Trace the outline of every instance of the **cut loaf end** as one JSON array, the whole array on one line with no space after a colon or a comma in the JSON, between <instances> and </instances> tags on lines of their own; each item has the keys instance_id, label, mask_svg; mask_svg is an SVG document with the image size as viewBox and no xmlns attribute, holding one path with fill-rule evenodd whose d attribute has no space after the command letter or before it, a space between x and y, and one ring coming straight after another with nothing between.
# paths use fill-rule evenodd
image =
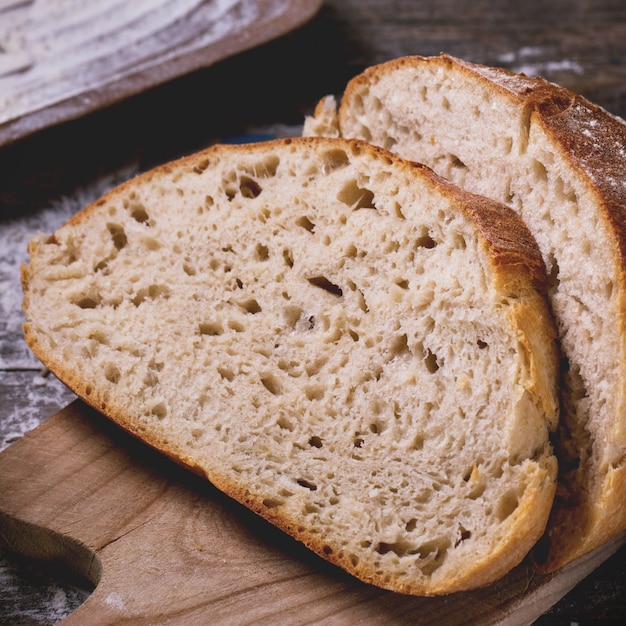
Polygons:
<instances>
[{"instance_id":1,"label":"cut loaf end","mask_svg":"<svg viewBox=\"0 0 626 626\"><path fill-rule=\"evenodd\" d=\"M432 595L479 587L496 580L520 562L543 533L554 495L557 465L548 439L557 419L555 329L542 292L547 280L537 244L512 210L456 188L427 169L357 140L296 139L241 146L217 146L142 175L105 195L52 234L31 241L29 263L23 267L25 337L40 360L83 399L141 439L212 481L216 486L361 580L402 593Z\"/></svg>"},{"instance_id":2,"label":"cut loaf end","mask_svg":"<svg viewBox=\"0 0 626 626\"><path fill-rule=\"evenodd\" d=\"M547 81L476 65L444 55L432 58L406 57L372 67L349 82L337 108L333 97L320 100L314 116L306 120L304 134L356 137L396 152L402 157L423 162L443 176L469 190L514 207L536 238L550 277L550 302L557 321L562 356L562 413L557 442L560 470L558 496L542 549L536 556L543 571L552 571L588 553L626 529L626 205L626 123L583 98Z\"/></svg>"}]
</instances>

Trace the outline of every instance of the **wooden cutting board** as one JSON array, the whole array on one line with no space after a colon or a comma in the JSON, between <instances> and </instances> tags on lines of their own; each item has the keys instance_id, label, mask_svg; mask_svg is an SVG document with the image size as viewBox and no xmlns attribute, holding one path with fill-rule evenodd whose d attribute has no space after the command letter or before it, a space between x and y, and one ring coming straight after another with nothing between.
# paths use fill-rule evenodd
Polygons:
<instances>
[{"instance_id":1,"label":"wooden cutting board","mask_svg":"<svg viewBox=\"0 0 626 626\"><path fill-rule=\"evenodd\" d=\"M215 489L208 482L183 469L135 439L78 400L0 453L0 544L30 557L47 559L68 565L97 584L92 596L62 624L237 624L268 623L292 625L316 623L337 625L412 624L530 624L624 543L624 536L553 576L537 576L525 562L498 583L482 590L436 598L417 598L399 595L363 584L326 562Z\"/></svg>"},{"instance_id":2,"label":"wooden cutting board","mask_svg":"<svg viewBox=\"0 0 626 626\"><path fill-rule=\"evenodd\" d=\"M33 2L18 0L0 0L0 146L10 143L41 129L88 113L197 69L205 67L283 35L306 22L319 10L323 0L132 0L40 0ZM246 80L245 75L232 80Z\"/></svg>"}]
</instances>

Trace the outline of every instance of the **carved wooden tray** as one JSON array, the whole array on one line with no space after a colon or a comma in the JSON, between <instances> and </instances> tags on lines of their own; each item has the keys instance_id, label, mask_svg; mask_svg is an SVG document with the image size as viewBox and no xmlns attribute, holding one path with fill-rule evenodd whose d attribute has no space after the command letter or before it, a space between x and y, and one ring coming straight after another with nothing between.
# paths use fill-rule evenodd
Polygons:
<instances>
[{"instance_id":1,"label":"carved wooden tray","mask_svg":"<svg viewBox=\"0 0 626 626\"><path fill-rule=\"evenodd\" d=\"M0 0L0 146L13 142L38 130L85 114L197 69L208 66L285 34L309 20L320 9L320 0Z\"/></svg>"}]
</instances>

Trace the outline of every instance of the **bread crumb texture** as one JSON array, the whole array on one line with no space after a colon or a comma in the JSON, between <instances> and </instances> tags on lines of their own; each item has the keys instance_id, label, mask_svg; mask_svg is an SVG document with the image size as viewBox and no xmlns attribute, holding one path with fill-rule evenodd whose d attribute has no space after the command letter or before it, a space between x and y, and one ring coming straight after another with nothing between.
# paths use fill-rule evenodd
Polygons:
<instances>
[{"instance_id":1,"label":"bread crumb texture","mask_svg":"<svg viewBox=\"0 0 626 626\"><path fill-rule=\"evenodd\" d=\"M145 174L114 190L49 236L32 241L30 264L23 268L27 340L41 359L85 400L152 445L210 478L217 486L362 580L402 592L429 595L486 585L519 562L542 533L554 493L555 465L548 442L548 427L557 405L537 391L537 363L551 358L549 317L530 282L514 293L499 292L490 244L457 194L443 189L431 173L357 141L300 139L245 146L219 146ZM538 320L531 330L517 323L521 310Z\"/></svg>"}]
</instances>

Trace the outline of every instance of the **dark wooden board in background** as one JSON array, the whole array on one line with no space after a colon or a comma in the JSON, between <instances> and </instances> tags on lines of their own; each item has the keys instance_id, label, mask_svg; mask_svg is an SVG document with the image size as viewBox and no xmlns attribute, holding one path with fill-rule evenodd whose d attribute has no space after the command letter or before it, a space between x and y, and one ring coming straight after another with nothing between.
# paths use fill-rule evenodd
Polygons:
<instances>
[{"instance_id":1,"label":"dark wooden board in background","mask_svg":"<svg viewBox=\"0 0 626 626\"><path fill-rule=\"evenodd\" d=\"M134 0L61 0L42 2L25 2L7 0L0 5L0 147L45 128L87 114L166 82L272 40L302 25L318 11L322 0Z\"/></svg>"}]
</instances>

